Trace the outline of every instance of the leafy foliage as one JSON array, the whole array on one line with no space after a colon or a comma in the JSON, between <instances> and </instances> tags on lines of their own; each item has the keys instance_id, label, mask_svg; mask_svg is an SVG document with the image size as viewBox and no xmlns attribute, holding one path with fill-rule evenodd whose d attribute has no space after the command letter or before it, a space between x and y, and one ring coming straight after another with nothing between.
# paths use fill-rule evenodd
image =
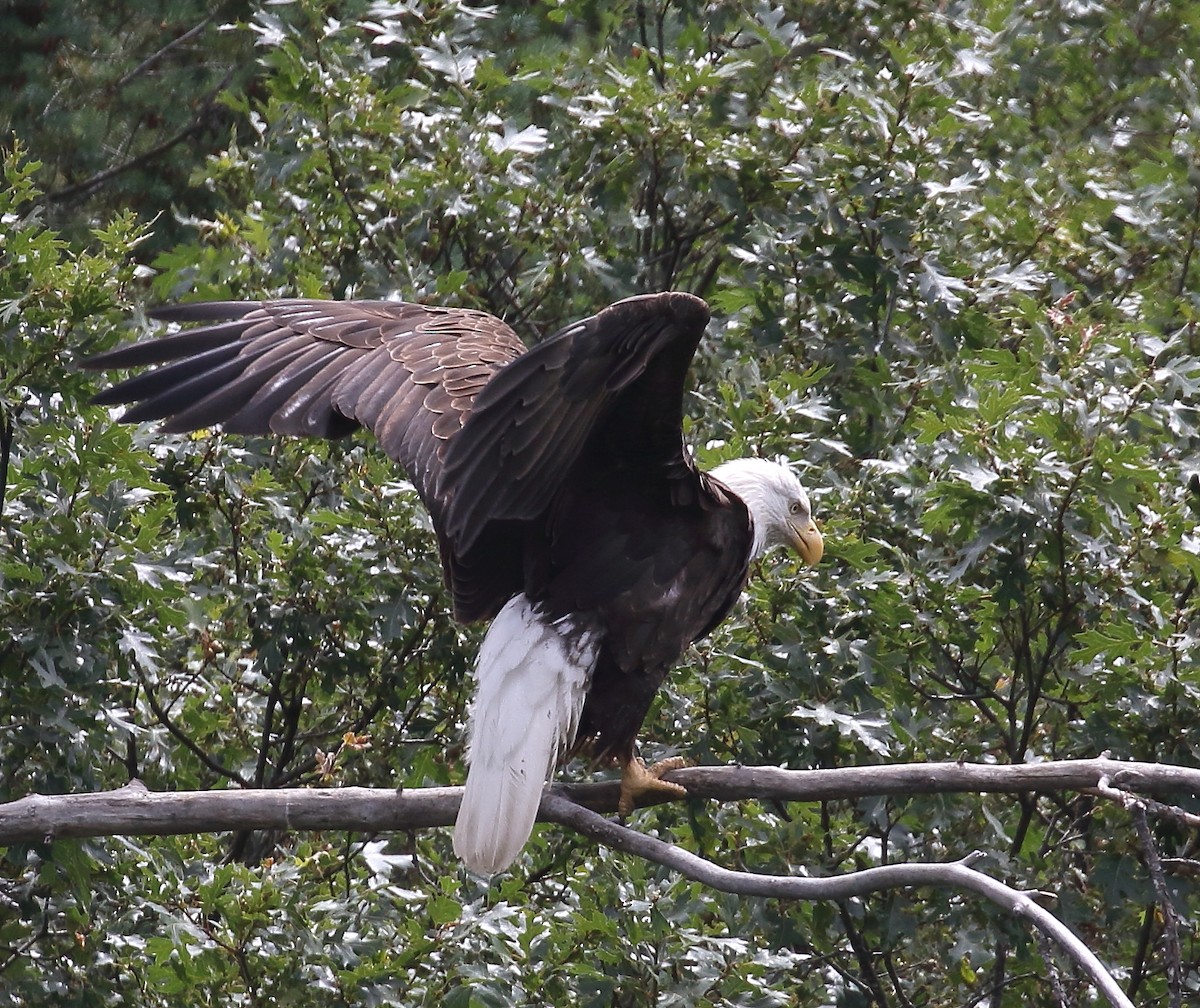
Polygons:
<instances>
[{"instance_id":1,"label":"leafy foliage","mask_svg":"<svg viewBox=\"0 0 1200 1008\"><path fill-rule=\"evenodd\" d=\"M449 623L432 539L408 484L364 438L336 446L130 430L85 402L94 385L71 364L126 334L145 302L182 297L403 295L501 312L533 340L623 294L679 286L707 296L716 313L686 423L702 465L739 453L789 454L814 491L830 554L816 573L773 557L733 618L685 658L643 731L648 751L798 767L962 758L1004 763L1099 754L1194 764L1200 757L1200 681L1197 676L1199 302L1195 73L1200 6L996 0L933 5L556 2L509 7L303 1L230 8L239 23L178 50L180 88L202 100L214 66L251 44L257 59L224 96L234 133L184 187L185 149L158 183L103 189L104 223L46 217L42 187L97 165L33 163L20 145L5 157L0 240L0 501L0 797L113 787L136 775L161 788L456 784L474 633ZM44 844L6 852L0 894L0 1002L67 1005L236 1003L943 1004L1047 1000L1047 965L1026 932L973 903L914 893L840 905L782 906L729 898L543 827L513 872L487 887L455 866L446 837L256 836ZM1194 832L1169 819L1154 825L1184 940L1181 964L1167 956L1143 846L1126 811L1085 795L897 797L805 807L679 806L642 813L637 823L736 868L827 873L888 861L955 858L978 846L1009 881L1055 892L1057 910L1149 1005L1199 986ZM88 151L87 118L26 118L12 120L33 150ZM23 101L53 85L60 64L25 60ZM152 218L174 200L187 232ZM110 15L87 3L79 32ZM1083 1003L1082 982L1063 974L1067 995Z\"/></svg>"},{"instance_id":2,"label":"leafy foliage","mask_svg":"<svg viewBox=\"0 0 1200 1008\"><path fill-rule=\"evenodd\" d=\"M223 95L241 93L254 73L249 42L243 32L220 32L221 20L244 17L249 5L237 0L215 4L186 0L159 0L154 4L128 3L59 4L45 0L15 0L0 10L0 32L6 40L6 57L0 69L0 82L7 99L0 111L0 134L20 136L37 162L38 200L55 224L72 238L85 239L90 225L122 210L134 210L142 220L156 220L147 247L162 250L185 232L172 214L212 213L214 205L204 187L189 183L189 175L203 157L220 149L240 122L225 107Z\"/></svg>"}]
</instances>

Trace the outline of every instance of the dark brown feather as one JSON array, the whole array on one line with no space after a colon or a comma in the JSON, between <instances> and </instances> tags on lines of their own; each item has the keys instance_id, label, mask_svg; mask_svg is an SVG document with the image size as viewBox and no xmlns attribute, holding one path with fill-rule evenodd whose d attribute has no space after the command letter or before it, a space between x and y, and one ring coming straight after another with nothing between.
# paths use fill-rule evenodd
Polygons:
<instances>
[{"instance_id":1,"label":"dark brown feather","mask_svg":"<svg viewBox=\"0 0 1200 1008\"><path fill-rule=\"evenodd\" d=\"M431 513L447 582L460 620L491 618L513 595L524 592L551 618L571 614L578 626L602 629L603 641L575 748L602 757L630 755L638 728L662 679L684 649L723 618L744 581L752 534L745 505L695 469L681 439L682 403L687 370L709 316L705 304L690 294L670 293L627 299L569 326L528 352L504 322L484 313L391 302L264 301L179 305L152 312L156 318L201 326L111 351L84 363L92 368L162 365L99 394L103 404L132 404L123 420L161 419L167 431L220 425L237 432L342 436L360 425L375 432L385 452L404 466Z\"/></svg>"},{"instance_id":2,"label":"dark brown feather","mask_svg":"<svg viewBox=\"0 0 1200 1008\"><path fill-rule=\"evenodd\" d=\"M82 365L94 369L164 364L155 370L127 380L101 393L96 401L105 405L135 403L122 419L130 421L161 419L165 430L182 431L217 425L242 434L307 433L339 438L361 425L372 429L386 417L390 425L382 446L406 468L437 521L441 504L433 494L447 433L461 428L474 396L442 395L437 414L425 408L426 398L451 374L457 390L465 384L481 389L504 364L523 354L525 347L505 323L481 312L393 302L336 302L295 299L252 303L218 302L166 306L150 314L166 321L213 323L160 338L141 341L91 358Z\"/></svg>"},{"instance_id":3,"label":"dark brown feather","mask_svg":"<svg viewBox=\"0 0 1200 1008\"><path fill-rule=\"evenodd\" d=\"M666 439L654 434L654 456L646 459L649 467L691 466L685 457L681 434L683 384L689 364L709 317L705 302L688 294L671 293L627 299L563 330L503 369L477 396L463 436L456 439L446 455L443 479L453 494L448 503L444 530L458 548L467 549L491 520L528 519L550 500L590 439L613 440L606 426L614 416L617 428L625 430L617 405L645 400L644 392L656 393L654 401L637 403L638 415L656 414L655 422L671 432ZM518 450L521 429L531 424L545 432L533 449ZM617 446L616 452L641 452L644 432L634 434ZM649 388L621 395L644 376ZM661 385L676 394L658 396Z\"/></svg>"}]
</instances>

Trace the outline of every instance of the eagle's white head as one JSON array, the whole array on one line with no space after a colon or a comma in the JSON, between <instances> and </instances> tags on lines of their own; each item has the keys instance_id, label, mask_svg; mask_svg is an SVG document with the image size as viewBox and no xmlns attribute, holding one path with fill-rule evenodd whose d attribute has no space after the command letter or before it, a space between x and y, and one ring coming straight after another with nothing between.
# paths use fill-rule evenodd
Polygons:
<instances>
[{"instance_id":1,"label":"eagle's white head","mask_svg":"<svg viewBox=\"0 0 1200 1008\"><path fill-rule=\"evenodd\" d=\"M712 470L711 475L725 485L744 501L750 511L754 534L751 557L756 558L766 550L777 545L791 546L807 564L817 564L824 552L823 538L813 519L808 495L796 475L786 465L758 458L740 458L724 463Z\"/></svg>"}]
</instances>

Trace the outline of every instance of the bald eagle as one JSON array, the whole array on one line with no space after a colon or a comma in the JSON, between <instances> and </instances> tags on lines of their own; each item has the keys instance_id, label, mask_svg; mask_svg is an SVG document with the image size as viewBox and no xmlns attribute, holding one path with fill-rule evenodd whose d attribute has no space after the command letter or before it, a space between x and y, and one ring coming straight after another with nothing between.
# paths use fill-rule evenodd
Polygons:
<instances>
[{"instance_id":1,"label":"bald eagle","mask_svg":"<svg viewBox=\"0 0 1200 1008\"><path fill-rule=\"evenodd\" d=\"M132 405L120 418L127 422L160 420L168 433L218 426L229 432L338 438L364 426L407 472L432 519L456 619L492 621L479 652L468 732L468 776L453 839L456 852L472 871L492 875L511 864L530 835L545 784L559 761L576 753L622 766L621 810L625 812L647 788L681 791L635 757L636 734L668 670L691 643L709 633L727 614L743 587L750 561L772 545L790 545L810 564L824 552L806 492L788 466L755 458L732 460L707 473L696 468L681 436L682 406L686 373L710 315L704 301L685 292L630 297L570 325L528 351L507 324L484 312L399 302L299 300L193 303L157 309L159 320L205 324L117 348L84 361L92 369L161 365L99 393L94 403Z\"/></svg>"}]
</instances>

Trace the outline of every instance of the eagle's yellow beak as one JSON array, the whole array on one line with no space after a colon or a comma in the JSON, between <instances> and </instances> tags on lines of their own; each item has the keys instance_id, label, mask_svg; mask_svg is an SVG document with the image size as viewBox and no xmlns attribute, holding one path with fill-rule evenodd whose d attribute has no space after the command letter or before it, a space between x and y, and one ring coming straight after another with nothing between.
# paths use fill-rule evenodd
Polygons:
<instances>
[{"instance_id":1,"label":"eagle's yellow beak","mask_svg":"<svg viewBox=\"0 0 1200 1008\"><path fill-rule=\"evenodd\" d=\"M815 522L810 520L804 528L794 524L790 526L793 534L792 543L793 547L804 562L810 565L815 565L821 560L824 550L823 538Z\"/></svg>"}]
</instances>

